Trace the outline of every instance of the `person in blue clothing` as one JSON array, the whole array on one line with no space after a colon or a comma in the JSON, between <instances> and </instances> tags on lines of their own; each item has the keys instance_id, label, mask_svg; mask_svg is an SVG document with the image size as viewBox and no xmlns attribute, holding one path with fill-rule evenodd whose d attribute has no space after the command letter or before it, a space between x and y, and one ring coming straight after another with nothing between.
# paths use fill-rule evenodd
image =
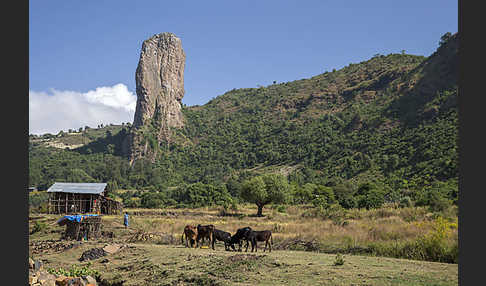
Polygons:
<instances>
[{"instance_id":1,"label":"person in blue clothing","mask_svg":"<svg viewBox=\"0 0 486 286\"><path fill-rule=\"evenodd\" d=\"M129 225L129 217L127 212L125 212L124 217L124 223L126 229Z\"/></svg>"}]
</instances>

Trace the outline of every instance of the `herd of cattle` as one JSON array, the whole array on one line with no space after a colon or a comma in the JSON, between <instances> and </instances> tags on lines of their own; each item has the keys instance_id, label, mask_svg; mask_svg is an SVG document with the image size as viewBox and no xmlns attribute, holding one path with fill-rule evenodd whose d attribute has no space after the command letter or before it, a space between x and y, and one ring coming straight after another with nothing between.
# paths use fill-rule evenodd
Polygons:
<instances>
[{"instance_id":1,"label":"herd of cattle","mask_svg":"<svg viewBox=\"0 0 486 286\"><path fill-rule=\"evenodd\" d=\"M236 251L234 244L238 243L239 247L238 251L241 251L243 241L246 241L246 248L245 252L248 251L248 247L250 242L252 247L251 251L257 252L257 241L265 242L265 246L264 253L266 250L268 244L270 253L273 242L271 230L255 231L248 227L240 228L233 236L228 232L216 229L213 225L199 225L195 226L189 225L185 226L181 239L181 243L184 243L184 235L185 237L185 246L198 248L201 240L201 245L204 243L205 239L209 239L209 243L214 251L214 244L216 240L224 242L226 252L227 251Z\"/></svg>"}]
</instances>

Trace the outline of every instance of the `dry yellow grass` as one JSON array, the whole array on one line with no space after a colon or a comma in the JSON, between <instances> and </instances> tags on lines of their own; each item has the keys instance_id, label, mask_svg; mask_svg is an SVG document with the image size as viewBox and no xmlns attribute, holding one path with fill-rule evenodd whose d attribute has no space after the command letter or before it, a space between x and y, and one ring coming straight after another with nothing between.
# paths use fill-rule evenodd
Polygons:
<instances>
[{"instance_id":1,"label":"dry yellow grass","mask_svg":"<svg viewBox=\"0 0 486 286\"><path fill-rule=\"evenodd\" d=\"M297 238L308 241L316 240L323 244L349 246L365 246L372 242L394 242L413 241L433 230L434 221L425 208L405 208L401 209L389 207L375 210L349 210L346 214L346 225L337 225L331 220L312 217L301 217L306 210L303 206L288 206L285 213L280 213L270 208L264 210L264 217L255 217L256 206L250 205L243 205L235 212L241 216L220 216L221 208L215 207L207 207L195 209L129 209L128 213L139 213L144 215L131 215L130 229L137 229L149 232L158 232L170 234L176 236L180 236L185 225L212 224L217 228L233 233L239 228L249 226L256 230L272 230L274 242L278 243L286 239ZM105 216L105 220L112 220L122 222L122 216ZM457 227L453 232L452 238L457 237ZM167 212L169 216L159 215Z\"/></svg>"},{"instance_id":2,"label":"dry yellow grass","mask_svg":"<svg viewBox=\"0 0 486 286\"><path fill-rule=\"evenodd\" d=\"M217 228L234 234L240 228L248 226L256 230L272 230L273 239L276 249L280 246L290 249L307 250L294 245L287 246L291 241L312 242L314 249L324 252L363 253L373 253L395 257L402 257L403 253L392 249L397 245L401 247L415 243L429 234L434 233L436 221L425 208L399 208L387 207L376 210L350 210L345 213L346 224L337 224L331 220L317 217L302 217L303 213L307 212L310 208L303 206L287 206L285 213L281 213L270 207L264 210L264 217L256 217L256 206L250 205L240 205L237 211L228 211L229 215L221 216L222 209L218 207L209 207L194 209L125 209L130 214L130 226L127 233L123 229L123 215L104 215L103 220L106 228L112 228L117 236L122 238L127 235L139 231L168 235L173 237L172 242L180 240L185 225L212 224ZM457 216L451 225L448 235L444 237L445 247L454 247L457 243Z\"/></svg>"}]
</instances>

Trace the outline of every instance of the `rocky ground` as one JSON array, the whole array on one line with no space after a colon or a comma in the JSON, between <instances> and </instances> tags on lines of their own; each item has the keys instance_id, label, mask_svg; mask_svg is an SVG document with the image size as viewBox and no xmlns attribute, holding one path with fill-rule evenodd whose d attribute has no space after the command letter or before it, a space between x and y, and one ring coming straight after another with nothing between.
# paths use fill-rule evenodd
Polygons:
<instances>
[{"instance_id":1,"label":"rocky ground","mask_svg":"<svg viewBox=\"0 0 486 286\"><path fill-rule=\"evenodd\" d=\"M87 267L84 270L80 267L74 267L69 270L61 270L51 267L46 268L43 264L51 262L49 259L32 260L29 256L29 285L62 285L83 286L104 285L99 283L101 280L100 276L97 271L92 271L93 275L86 275ZM89 248L83 252L78 260L81 262L93 260L116 253L125 247L127 245L113 244L106 244L105 246ZM43 249L47 254L50 250L51 255L62 255L62 253L71 249L79 247L82 243L76 242L70 244L64 241L59 241L55 242L49 241L38 241L31 244L38 250L38 246L42 245ZM59 245L71 245L71 247L59 247ZM105 259L100 262L105 263L110 260ZM39 251L36 256L39 256ZM76 275L77 273L81 275Z\"/></svg>"},{"instance_id":2,"label":"rocky ground","mask_svg":"<svg viewBox=\"0 0 486 286\"><path fill-rule=\"evenodd\" d=\"M99 285L95 278L89 275L85 275L78 277L68 276L61 274L51 274L48 270L44 269L43 264L40 260L34 260L29 257L29 285L36 286L69 286L95 286Z\"/></svg>"}]
</instances>

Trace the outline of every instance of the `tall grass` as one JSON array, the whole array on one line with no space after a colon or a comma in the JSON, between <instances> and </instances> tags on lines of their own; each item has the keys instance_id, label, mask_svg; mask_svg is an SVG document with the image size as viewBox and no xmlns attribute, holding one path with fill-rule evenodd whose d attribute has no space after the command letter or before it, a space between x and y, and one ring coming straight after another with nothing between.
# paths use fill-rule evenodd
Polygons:
<instances>
[{"instance_id":1,"label":"tall grass","mask_svg":"<svg viewBox=\"0 0 486 286\"><path fill-rule=\"evenodd\" d=\"M458 263L458 250L457 227L457 222L450 222L440 216L432 222L432 230L409 241L400 241L396 240L395 242L388 241L377 243L371 243L370 246L372 254L380 256L387 256L412 259L451 263Z\"/></svg>"},{"instance_id":2,"label":"tall grass","mask_svg":"<svg viewBox=\"0 0 486 286\"><path fill-rule=\"evenodd\" d=\"M215 207L207 207L195 209L164 209L159 212L171 212L174 216L143 215L131 217L131 227L149 232L160 232L180 236L185 225L212 224L217 228L234 234L238 228L249 226L256 230L270 229L273 234L273 239L276 249L281 245L291 245L296 249L300 248L289 241L312 242L311 250L333 253L353 253L360 254L367 253L371 255L444 262L457 263L458 252L457 239L457 218L449 215L455 211L448 211L447 219L439 214L430 213L425 207L410 207L400 208L388 205L378 209L355 209L347 210L340 208L318 209L308 206L286 206L284 213L277 207L273 209L268 208L264 217L255 217L256 207L252 205L239 205L237 210L230 211L232 214L222 214L221 208ZM143 209L133 209L128 212L143 212Z\"/></svg>"}]
</instances>

